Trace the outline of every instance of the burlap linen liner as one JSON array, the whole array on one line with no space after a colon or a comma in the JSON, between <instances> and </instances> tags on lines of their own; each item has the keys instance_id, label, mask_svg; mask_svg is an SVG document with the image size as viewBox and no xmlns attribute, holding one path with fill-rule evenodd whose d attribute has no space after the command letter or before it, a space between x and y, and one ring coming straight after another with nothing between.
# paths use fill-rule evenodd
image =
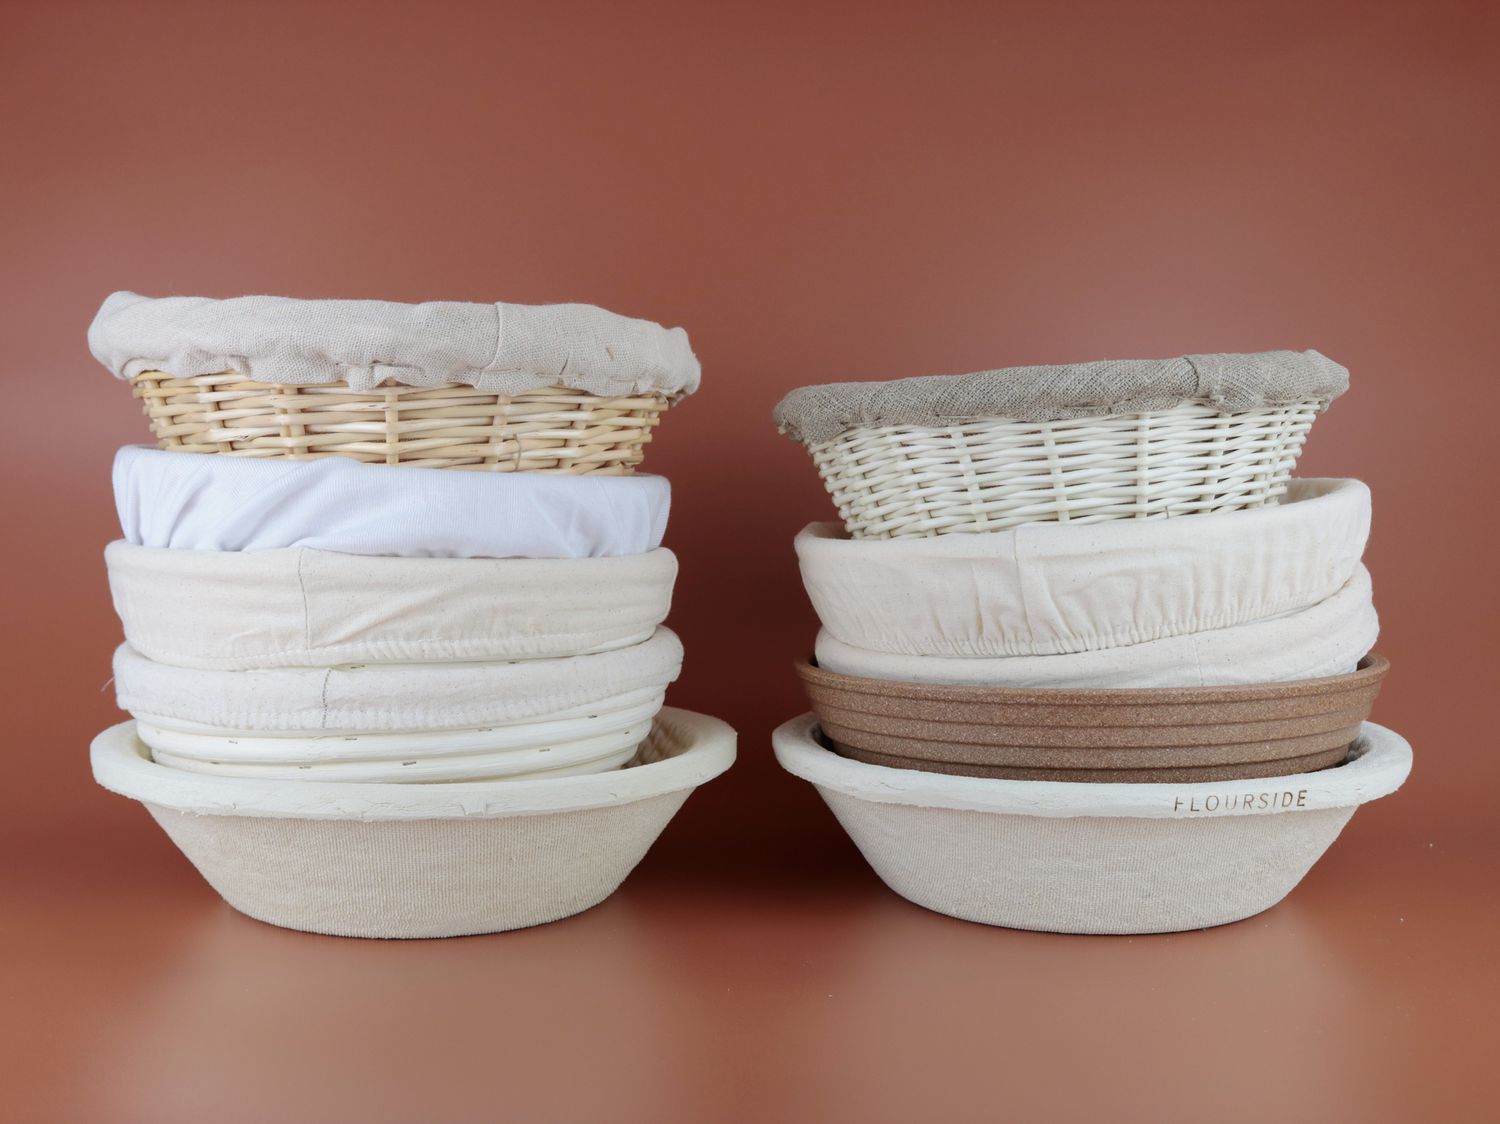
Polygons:
<instances>
[{"instance_id":1,"label":"burlap linen liner","mask_svg":"<svg viewBox=\"0 0 1500 1124\"><path fill-rule=\"evenodd\" d=\"M223 552L147 548L116 541L104 551L114 603L129 645L149 659L185 667L228 670L288 667L332 667L345 664L477 661L566 657L621 648L647 641L668 613L678 562L664 547L641 555L576 559L467 559L371 557L305 549Z\"/></svg>"},{"instance_id":2,"label":"burlap linen liner","mask_svg":"<svg viewBox=\"0 0 1500 1124\"><path fill-rule=\"evenodd\" d=\"M520 661L400 664L230 671L183 668L151 661L125 643L114 656L114 683L118 705L133 716L151 718L159 723L266 734L444 731L554 720L615 705L615 701L643 690L663 690L679 676L684 653L679 638L667 628L659 628L645 643L589 655Z\"/></svg>"},{"instance_id":3,"label":"burlap linen liner","mask_svg":"<svg viewBox=\"0 0 1500 1124\"><path fill-rule=\"evenodd\" d=\"M1369 534L1370 490L1357 480L1294 480L1280 506L1197 516L1191 520L1127 520L1099 523L1034 523L985 534L885 540L848 538L837 523L811 524L795 540L805 588L828 634L857 648L910 655L958 657L1037 656L1111 648L1243 624L1305 609L1334 595L1356 571Z\"/></svg>"},{"instance_id":4,"label":"burlap linen liner","mask_svg":"<svg viewBox=\"0 0 1500 1124\"><path fill-rule=\"evenodd\" d=\"M551 558L606 557L644 553L660 546L670 508L670 485L664 477L641 474L616 476L539 473L431 472L410 467L363 464L337 455L314 460L199 455L130 446L118 450L113 467L114 494L125 540L136 545L176 549L244 551L301 547L371 555L462 558Z\"/></svg>"},{"instance_id":5,"label":"burlap linen liner","mask_svg":"<svg viewBox=\"0 0 1500 1124\"><path fill-rule=\"evenodd\" d=\"M1315 351L1298 352L1281 350L1258 353L1197 355L1157 360L1110 360L1054 366L1026 366L947 376L923 376L885 381L835 383L800 387L787 394L774 409L774 420L783 433L810 446L827 442L853 427L900 425L939 427L981 418L1003 418L1030 422L1161 411L1190 401L1209 405L1228 413L1337 397L1348 388L1348 370Z\"/></svg>"},{"instance_id":6,"label":"burlap linen liner","mask_svg":"<svg viewBox=\"0 0 1500 1124\"><path fill-rule=\"evenodd\" d=\"M123 290L106 298L88 331L92 355L119 378L128 379L149 370L184 378L233 370L249 380L282 385L314 385L344 381L355 390L371 390L387 380L416 388L460 384L497 394L516 394L558 385L610 398L658 393L674 401L698 389L701 371L684 331L578 304L538 305L431 302L416 304L369 300L303 300L270 296L149 298Z\"/></svg>"},{"instance_id":7,"label":"burlap linen liner","mask_svg":"<svg viewBox=\"0 0 1500 1124\"><path fill-rule=\"evenodd\" d=\"M96 737L91 754L95 780L107 789L140 801L229 905L267 923L326 934L384 938L440 937L515 929L566 917L599 903L620 885L694 788L728 770L736 755L734 730L712 718L666 707L641 754L642 764L609 773L545 779L413 785L265 781L191 774L155 765L127 721Z\"/></svg>"},{"instance_id":8,"label":"burlap linen liner","mask_svg":"<svg viewBox=\"0 0 1500 1124\"><path fill-rule=\"evenodd\" d=\"M1269 619L1134 644L1062 654L985 657L926 656L874 651L843 643L825 629L817 635L815 653L818 665L843 675L921 683L995 687L1120 688L1221 686L1309 679L1348 673L1375 645L1380 630L1368 572L1360 565L1347 583L1331 597L1302 610Z\"/></svg>"},{"instance_id":9,"label":"burlap linen liner","mask_svg":"<svg viewBox=\"0 0 1500 1124\"><path fill-rule=\"evenodd\" d=\"M813 783L876 873L894 892L927 909L979 923L1042 931L1121 934L1180 931L1233 922L1268 909L1287 895L1333 842L1358 806L1396 791L1411 770L1411 749L1400 735L1366 722L1347 763L1330 770L1277 778L1186 784L1090 784L968 778L862 764L836 755L816 741L816 721L806 714L785 724L772 735L777 759L786 771Z\"/></svg>"}]
</instances>

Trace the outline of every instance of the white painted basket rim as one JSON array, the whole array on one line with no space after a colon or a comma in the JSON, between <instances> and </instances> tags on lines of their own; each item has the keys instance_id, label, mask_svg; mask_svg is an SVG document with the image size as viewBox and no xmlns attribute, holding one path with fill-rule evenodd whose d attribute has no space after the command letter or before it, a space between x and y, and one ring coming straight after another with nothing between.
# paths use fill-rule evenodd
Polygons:
<instances>
[{"instance_id":1,"label":"white painted basket rim","mask_svg":"<svg viewBox=\"0 0 1500 1124\"><path fill-rule=\"evenodd\" d=\"M956 776L864 764L839 756L814 740L817 721L811 712L784 723L771 735L777 760L787 771L818 786L864 801L942 809L1062 818L1087 817L1172 819L1224 815L1266 814L1357 806L1397 791L1410 772L1413 752L1403 737L1384 727L1365 721L1348 762L1333 769L1289 776L1236 781L1177 784L1143 784L1024 781Z\"/></svg>"},{"instance_id":2,"label":"white painted basket rim","mask_svg":"<svg viewBox=\"0 0 1500 1124\"><path fill-rule=\"evenodd\" d=\"M667 706L656 719L667 735L682 743L682 748L664 759L608 773L537 779L425 784L268 781L188 773L155 764L136 735L134 721L120 723L98 734L90 748L95 781L110 791L160 807L197 814L273 818L385 821L496 817L570 811L626 804L701 785L726 771L735 760L736 733L728 724L708 716Z\"/></svg>"}]
</instances>

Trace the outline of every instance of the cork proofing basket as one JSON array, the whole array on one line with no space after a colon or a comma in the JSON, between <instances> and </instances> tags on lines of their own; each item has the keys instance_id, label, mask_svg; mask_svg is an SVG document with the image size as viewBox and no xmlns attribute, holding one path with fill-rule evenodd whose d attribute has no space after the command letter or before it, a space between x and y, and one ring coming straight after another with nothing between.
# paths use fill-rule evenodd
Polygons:
<instances>
[{"instance_id":1,"label":"cork proofing basket","mask_svg":"<svg viewBox=\"0 0 1500 1124\"><path fill-rule=\"evenodd\" d=\"M1359 805L1395 792L1411 770L1411 748L1398 734L1366 722L1345 764L1319 773L1201 784L1076 784L970 778L885 768L845 759L819 744L816 718L806 714L783 725L772 735L776 756L785 770L813 784L886 886L917 905L964 920L1014 928L1068 933L1137 934L1195 929L1233 922L1264 911L1281 901L1331 845Z\"/></svg>"},{"instance_id":2,"label":"cork proofing basket","mask_svg":"<svg viewBox=\"0 0 1500 1124\"><path fill-rule=\"evenodd\" d=\"M305 459L336 455L374 463L498 472L517 471L615 475L633 471L664 409L696 388L700 370L683 332L582 305L535 306L441 302L413 305L376 301L304 301L270 297L158 299L117 292L105 302L89 332L91 349L140 399L162 450Z\"/></svg>"},{"instance_id":3,"label":"cork proofing basket","mask_svg":"<svg viewBox=\"0 0 1500 1124\"><path fill-rule=\"evenodd\" d=\"M852 538L892 538L996 531L1038 521L1093 522L1232 511L1274 504L1284 491L1313 420L1347 385L1347 371L1315 352L1212 355L1006 369L971 374L802 387L786 395L775 411L782 431L806 444Z\"/></svg>"},{"instance_id":4,"label":"cork proofing basket","mask_svg":"<svg viewBox=\"0 0 1500 1124\"><path fill-rule=\"evenodd\" d=\"M1383 657L1371 654L1354 673L1324 679L1222 687L1080 690L954 687L865 679L841 675L801 662L796 666L825 736L841 755L871 764L976 777L1091 783L1172 783L1231 780L1315 771L1341 763L1369 712L1389 665Z\"/></svg>"},{"instance_id":5,"label":"cork proofing basket","mask_svg":"<svg viewBox=\"0 0 1500 1124\"><path fill-rule=\"evenodd\" d=\"M531 780L419 785L268 781L187 773L155 764L129 721L110 728L95 738L91 753L95 778L104 787L141 802L198 870L233 908L274 925L332 935L390 938L442 937L511 930L571 916L601 902L621 884L694 788L726 771L735 757L734 731L716 719L667 707L634 766L611 773Z\"/></svg>"}]
</instances>

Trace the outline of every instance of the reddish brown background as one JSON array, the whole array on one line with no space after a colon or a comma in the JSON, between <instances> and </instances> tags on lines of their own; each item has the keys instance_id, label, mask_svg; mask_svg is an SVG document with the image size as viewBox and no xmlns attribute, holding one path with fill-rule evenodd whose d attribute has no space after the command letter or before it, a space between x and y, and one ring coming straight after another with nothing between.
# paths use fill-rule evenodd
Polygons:
<instances>
[{"instance_id":1,"label":"reddish brown background","mask_svg":"<svg viewBox=\"0 0 1500 1124\"><path fill-rule=\"evenodd\" d=\"M0 168L6 484L4 909L0 909L0 1093L23 1120L906 1120L915 1118L1400 1120L1493 1118L1497 899L1494 594L1499 21L1488 3L1082 4L18 4L0 5ZM184 294L590 302L688 328L705 365L704 390L666 419L647 464L675 481L671 544L683 561L673 623L689 653L673 702L724 716L741 731L742 763L694 798L619 896L587 915L534 931L460 941L383 944L294 935L241 918L217 900L136 806L92 787L87 740L118 716L104 683L117 634L99 553L116 530L107 472L114 447L147 435L133 401L86 354L84 328L111 289ZM1213 932L1138 939L1063 938L986 929L924 913L882 890L810 790L774 769L767 732L802 707L788 665L814 635L789 546L794 531L831 511L806 455L772 430L770 406L798 383L959 371L1013 363L1315 346L1353 369L1353 389L1314 429L1303 472L1362 476L1377 497L1370 561L1394 671L1376 713L1416 745L1416 774L1398 797L1366 809L1290 900L1265 916Z\"/></svg>"}]
</instances>

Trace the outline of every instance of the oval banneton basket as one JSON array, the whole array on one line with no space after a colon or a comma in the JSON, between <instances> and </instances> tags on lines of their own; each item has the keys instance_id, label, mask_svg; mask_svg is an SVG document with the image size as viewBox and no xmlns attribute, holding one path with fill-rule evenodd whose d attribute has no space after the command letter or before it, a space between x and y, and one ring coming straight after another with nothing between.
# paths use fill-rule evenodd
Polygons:
<instances>
[{"instance_id":1,"label":"oval banneton basket","mask_svg":"<svg viewBox=\"0 0 1500 1124\"><path fill-rule=\"evenodd\" d=\"M664 410L697 387L701 372L683 331L581 305L540 306L295 300L268 297L150 299L120 292L107 300L90 330L91 349L139 398L162 450L303 459L337 456L373 463L502 472L521 471L608 475L633 472Z\"/></svg>"},{"instance_id":2,"label":"oval banneton basket","mask_svg":"<svg viewBox=\"0 0 1500 1124\"><path fill-rule=\"evenodd\" d=\"M1274 504L1283 495L1312 422L1347 386L1347 370L1316 352L1192 356L1167 360L1115 361L798 388L783 398L774 415L782 431L807 445L851 537L886 538L995 531L1037 521L1083 522L1224 512Z\"/></svg>"}]
</instances>

